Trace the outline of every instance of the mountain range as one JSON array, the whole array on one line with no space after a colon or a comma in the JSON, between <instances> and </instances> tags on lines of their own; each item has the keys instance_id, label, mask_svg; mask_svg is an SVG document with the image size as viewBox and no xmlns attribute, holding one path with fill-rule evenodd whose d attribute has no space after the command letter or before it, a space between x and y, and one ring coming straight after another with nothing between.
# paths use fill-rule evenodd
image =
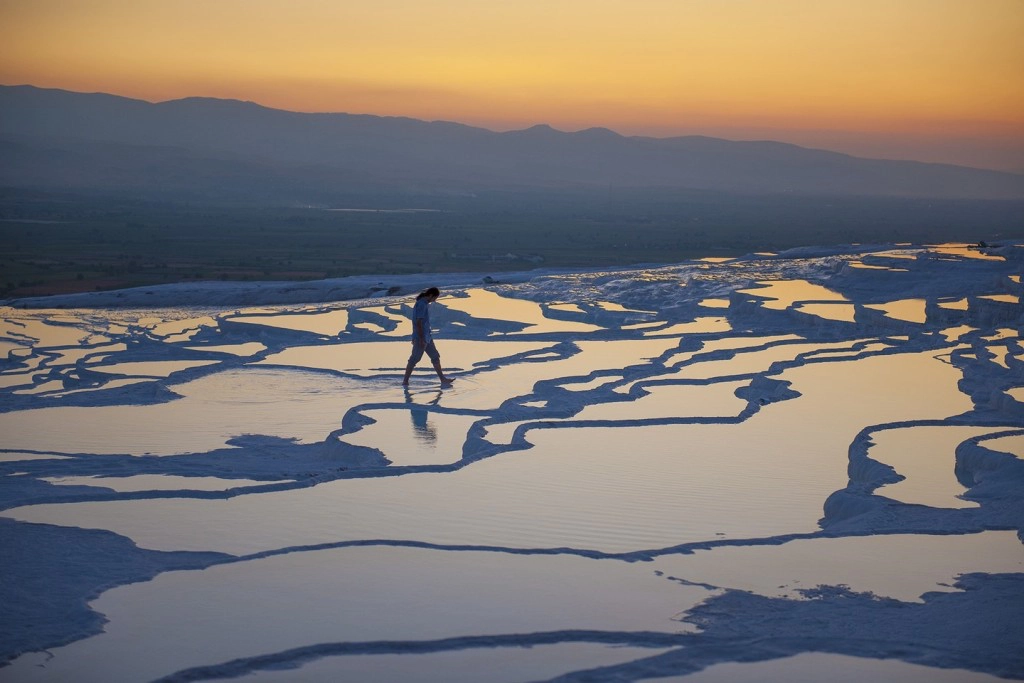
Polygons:
<instances>
[{"instance_id":1,"label":"mountain range","mask_svg":"<svg viewBox=\"0 0 1024 683\"><path fill-rule=\"evenodd\" d=\"M698 136L663 138L626 136L601 128L565 133L544 125L511 132L498 132L456 123L338 113L301 113L272 109L248 101L190 98L157 103L98 93L81 93L24 86L0 86L0 186L29 189L114 192L164 199L218 199L294 204L328 204L383 196L428 199L498 190L608 191L614 188L648 188L756 194L915 197L978 199L1024 199L1024 175L940 164L870 159L771 141L734 141Z\"/></svg>"}]
</instances>

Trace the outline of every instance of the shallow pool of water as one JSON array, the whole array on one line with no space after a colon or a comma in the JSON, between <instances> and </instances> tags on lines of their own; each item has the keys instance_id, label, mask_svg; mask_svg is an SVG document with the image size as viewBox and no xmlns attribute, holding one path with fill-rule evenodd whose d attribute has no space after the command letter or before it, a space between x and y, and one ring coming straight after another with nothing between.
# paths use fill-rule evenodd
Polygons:
<instances>
[{"instance_id":1,"label":"shallow pool of water","mask_svg":"<svg viewBox=\"0 0 1024 683\"><path fill-rule=\"evenodd\" d=\"M167 572L150 581L108 590L93 605L109 619L103 634L57 649L58 655L41 669L32 656L17 661L5 671L19 680L82 681L151 680L183 669L321 643L430 640L475 635L583 630L680 632L693 629L674 618L707 596L705 589L680 586L655 575L650 565L564 556L546 557L404 548L368 547L303 552L212 567L206 570Z\"/></svg>"}]
</instances>

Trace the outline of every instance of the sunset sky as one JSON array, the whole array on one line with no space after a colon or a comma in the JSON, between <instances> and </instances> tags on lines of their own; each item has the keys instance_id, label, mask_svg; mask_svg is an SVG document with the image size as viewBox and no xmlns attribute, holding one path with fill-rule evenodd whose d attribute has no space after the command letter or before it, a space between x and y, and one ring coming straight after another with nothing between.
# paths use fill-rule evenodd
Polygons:
<instances>
[{"instance_id":1,"label":"sunset sky","mask_svg":"<svg viewBox=\"0 0 1024 683\"><path fill-rule=\"evenodd\" d=\"M1024 171L1024 0L365 0L0 0L0 83L105 92L157 101L196 95L251 100L270 107L301 111L365 113L451 120L504 131L545 122L565 131L603 125L621 133L659 136L703 134L736 139L777 139L869 156L911 158Z\"/></svg>"}]
</instances>

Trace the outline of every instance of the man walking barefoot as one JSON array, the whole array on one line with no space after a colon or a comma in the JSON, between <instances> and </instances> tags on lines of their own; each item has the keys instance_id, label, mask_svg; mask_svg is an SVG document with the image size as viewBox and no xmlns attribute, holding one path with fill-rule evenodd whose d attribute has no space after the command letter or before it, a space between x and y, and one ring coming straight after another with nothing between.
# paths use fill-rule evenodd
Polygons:
<instances>
[{"instance_id":1,"label":"man walking barefoot","mask_svg":"<svg viewBox=\"0 0 1024 683\"><path fill-rule=\"evenodd\" d=\"M413 324L412 349L403 380L403 385L408 386L409 381L412 371L426 352L442 384L450 384L453 380L444 375L440 363L440 356L432 339L429 317L429 304L434 302L439 296L439 290L435 287L431 287L418 294L413 310L412 319Z\"/></svg>"}]
</instances>

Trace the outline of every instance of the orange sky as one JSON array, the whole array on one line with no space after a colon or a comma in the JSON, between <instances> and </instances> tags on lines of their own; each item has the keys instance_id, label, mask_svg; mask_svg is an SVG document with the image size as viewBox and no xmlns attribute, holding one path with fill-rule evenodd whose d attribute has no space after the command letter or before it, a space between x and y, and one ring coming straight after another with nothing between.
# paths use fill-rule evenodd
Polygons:
<instances>
[{"instance_id":1,"label":"orange sky","mask_svg":"<svg viewBox=\"0 0 1024 683\"><path fill-rule=\"evenodd\" d=\"M452 120L503 130L546 122L566 131L602 125L626 134L667 135L699 133L731 138L771 138L868 155L943 161L1024 170L1024 0L363 0L0 0L0 83L107 92L156 101L196 95L252 100L268 106L301 111L338 111Z\"/></svg>"}]
</instances>

